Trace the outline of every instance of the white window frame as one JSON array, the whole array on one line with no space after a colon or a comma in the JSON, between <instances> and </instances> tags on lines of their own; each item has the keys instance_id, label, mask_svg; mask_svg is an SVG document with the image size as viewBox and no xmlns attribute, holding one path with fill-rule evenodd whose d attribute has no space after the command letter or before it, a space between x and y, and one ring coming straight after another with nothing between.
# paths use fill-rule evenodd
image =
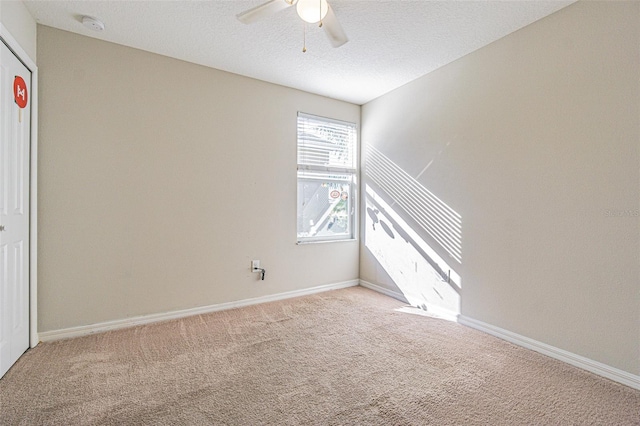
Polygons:
<instances>
[{"instance_id":1,"label":"white window frame","mask_svg":"<svg viewBox=\"0 0 640 426\"><path fill-rule=\"evenodd\" d=\"M328 182L347 182L349 186L348 210L349 234L301 236L297 225L297 244L344 241L352 241L357 239L358 184L358 131L357 124L350 122L314 115L298 111L297 120L297 134L296 138L297 156L297 191L301 181L322 180ZM301 119L310 119L332 125L336 125L349 132L348 138L352 139L346 143L353 144L346 149L350 149L351 163L339 166L327 164L312 164L313 161L309 162L301 161L301 150L300 127ZM300 207L300 202L298 198L296 206Z\"/></svg>"}]
</instances>

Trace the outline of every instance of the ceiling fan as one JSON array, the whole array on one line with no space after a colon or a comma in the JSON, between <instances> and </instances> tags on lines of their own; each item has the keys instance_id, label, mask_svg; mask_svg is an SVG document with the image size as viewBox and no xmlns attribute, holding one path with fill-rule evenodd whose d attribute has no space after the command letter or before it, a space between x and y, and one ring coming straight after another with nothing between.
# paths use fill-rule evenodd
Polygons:
<instances>
[{"instance_id":1,"label":"ceiling fan","mask_svg":"<svg viewBox=\"0 0 640 426\"><path fill-rule=\"evenodd\" d=\"M296 10L300 18L304 21L312 24L319 23L319 26L324 29L326 35L334 48L339 47L349 41L342 27L336 17L331 7L326 0L270 0L265 3L236 15L238 20L246 24L250 24L266 18L292 6L296 5Z\"/></svg>"}]
</instances>

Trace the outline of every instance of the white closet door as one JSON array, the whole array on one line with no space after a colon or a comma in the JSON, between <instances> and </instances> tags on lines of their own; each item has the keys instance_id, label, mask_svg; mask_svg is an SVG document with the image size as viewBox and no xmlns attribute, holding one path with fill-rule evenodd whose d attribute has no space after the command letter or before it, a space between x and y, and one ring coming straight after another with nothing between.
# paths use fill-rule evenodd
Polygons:
<instances>
[{"instance_id":1,"label":"white closet door","mask_svg":"<svg viewBox=\"0 0 640 426\"><path fill-rule=\"evenodd\" d=\"M0 378L29 347L29 173L30 151L30 105L31 73L1 41L0 44L0 246Z\"/></svg>"}]
</instances>

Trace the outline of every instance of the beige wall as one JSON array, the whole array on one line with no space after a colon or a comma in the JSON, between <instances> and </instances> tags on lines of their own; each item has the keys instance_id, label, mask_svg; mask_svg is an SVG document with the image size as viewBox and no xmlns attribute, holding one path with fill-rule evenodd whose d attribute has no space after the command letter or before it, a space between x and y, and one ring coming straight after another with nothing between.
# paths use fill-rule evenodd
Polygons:
<instances>
[{"instance_id":1,"label":"beige wall","mask_svg":"<svg viewBox=\"0 0 640 426\"><path fill-rule=\"evenodd\" d=\"M36 23L24 5L21 0L2 0L0 3L0 21L7 29L33 61L36 62Z\"/></svg>"},{"instance_id":2,"label":"beige wall","mask_svg":"<svg viewBox=\"0 0 640 426\"><path fill-rule=\"evenodd\" d=\"M461 314L635 374L640 374L640 158L640 60L639 56L640 2L579 2L363 106L362 152L374 148L398 167L462 216L462 263L456 262L390 195L375 184L366 169L363 179L461 276ZM367 245L367 241L381 241L380 229L365 224L361 260L361 278L396 290L404 286Z\"/></svg>"},{"instance_id":3,"label":"beige wall","mask_svg":"<svg viewBox=\"0 0 640 426\"><path fill-rule=\"evenodd\" d=\"M296 112L301 111L359 123L360 107L318 96L41 26L37 27L40 77L38 318L40 332L136 316L228 302L356 279L358 275L358 243L352 242L296 246ZM260 259L267 272L264 283L249 271L251 259Z\"/></svg>"}]
</instances>

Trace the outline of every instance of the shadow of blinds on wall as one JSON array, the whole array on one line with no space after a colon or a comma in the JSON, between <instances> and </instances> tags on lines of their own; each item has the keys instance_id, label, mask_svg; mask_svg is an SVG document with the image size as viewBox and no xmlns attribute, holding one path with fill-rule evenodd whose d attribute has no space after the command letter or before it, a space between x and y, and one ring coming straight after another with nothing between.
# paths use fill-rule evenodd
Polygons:
<instances>
[{"instance_id":1,"label":"shadow of blinds on wall","mask_svg":"<svg viewBox=\"0 0 640 426\"><path fill-rule=\"evenodd\" d=\"M365 160L365 172L368 177L385 192L436 242L454 259L459 263L462 263L462 218L459 214L373 146L367 146Z\"/></svg>"}]
</instances>

